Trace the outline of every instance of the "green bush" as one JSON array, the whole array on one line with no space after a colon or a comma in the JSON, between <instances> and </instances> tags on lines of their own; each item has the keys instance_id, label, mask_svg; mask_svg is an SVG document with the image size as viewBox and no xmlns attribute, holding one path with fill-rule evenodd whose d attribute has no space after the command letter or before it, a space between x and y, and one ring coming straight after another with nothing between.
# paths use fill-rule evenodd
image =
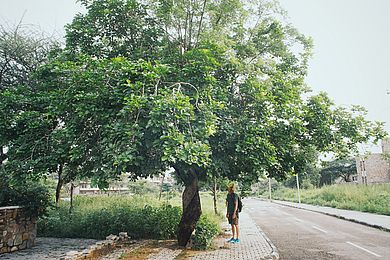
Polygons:
<instances>
[{"instance_id":1,"label":"green bush","mask_svg":"<svg viewBox=\"0 0 390 260\"><path fill-rule=\"evenodd\" d=\"M42 216L46 214L48 208L51 204L51 197L47 188L43 185L38 182L26 181L14 182L3 173L0 173L0 207L9 206L20 206L24 207L28 215L34 217Z\"/></svg>"},{"instance_id":2,"label":"green bush","mask_svg":"<svg viewBox=\"0 0 390 260\"><path fill-rule=\"evenodd\" d=\"M203 250L208 249L211 245L214 238L220 231L220 229L219 222L215 220L215 218L208 217L207 215L202 215L200 219L197 223L195 230L195 233L192 238L193 242L193 247L194 249Z\"/></svg>"},{"instance_id":3,"label":"green bush","mask_svg":"<svg viewBox=\"0 0 390 260\"><path fill-rule=\"evenodd\" d=\"M67 211L67 207L62 206L54 210L50 211L50 216L39 220L38 223L38 236L79 238L86 238L103 239L110 234L117 234L120 232L126 232L133 238L170 239L176 237L176 229L180 220L181 214L181 208L169 206L171 205L135 207L127 205L115 205L111 207L90 209L86 211L81 209L74 211L71 215Z\"/></svg>"}]
</instances>

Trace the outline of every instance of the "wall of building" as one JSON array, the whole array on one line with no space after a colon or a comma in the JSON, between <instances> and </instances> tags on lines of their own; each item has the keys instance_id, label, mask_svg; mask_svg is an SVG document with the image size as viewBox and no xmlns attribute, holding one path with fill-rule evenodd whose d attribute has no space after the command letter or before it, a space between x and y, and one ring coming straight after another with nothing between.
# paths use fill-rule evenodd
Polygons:
<instances>
[{"instance_id":1,"label":"wall of building","mask_svg":"<svg viewBox=\"0 0 390 260\"><path fill-rule=\"evenodd\" d=\"M27 217L24 212L23 208L19 207L0 207L0 254L11 252L31 247L35 244L35 240L37 231L36 223L36 219L34 218Z\"/></svg>"},{"instance_id":2,"label":"wall of building","mask_svg":"<svg viewBox=\"0 0 390 260\"><path fill-rule=\"evenodd\" d=\"M388 138L383 140L382 141L382 152L385 153L385 152L390 153L390 139Z\"/></svg>"},{"instance_id":3,"label":"wall of building","mask_svg":"<svg viewBox=\"0 0 390 260\"><path fill-rule=\"evenodd\" d=\"M356 158L356 160L358 183L364 183L363 179L364 175L364 170L365 170L368 184L373 183L390 183L390 168L389 163L383 159L382 154L373 154L366 157Z\"/></svg>"}]
</instances>

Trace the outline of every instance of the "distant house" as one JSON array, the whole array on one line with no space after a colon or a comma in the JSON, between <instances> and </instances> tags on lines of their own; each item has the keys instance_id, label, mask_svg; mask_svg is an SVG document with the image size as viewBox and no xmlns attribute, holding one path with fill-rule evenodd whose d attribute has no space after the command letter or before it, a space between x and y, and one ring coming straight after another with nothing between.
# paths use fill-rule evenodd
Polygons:
<instances>
[{"instance_id":1,"label":"distant house","mask_svg":"<svg viewBox=\"0 0 390 260\"><path fill-rule=\"evenodd\" d=\"M365 156L356 157L357 178L357 182L363 184L386 183L390 183L390 162L385 160L383 157L383 153L390 153L390 139L383 139L382 142L382 153Z\"/></svg>"},{"instance_id":2,"label":"distant house","mask_svg":"<svg viewBox=\"0 0 390 260\"><path fill-rule=\"evenodd\" d=\"M128 187L121 187L120 185L110 184L109 188L104 190L102 190L97 187L92 187L91 182L89 181L80 181L80 184L75 187L73 193L75 195L91 195L98 194L117 193L129 193L129 191Z\"/></svg>"}]
</instances>

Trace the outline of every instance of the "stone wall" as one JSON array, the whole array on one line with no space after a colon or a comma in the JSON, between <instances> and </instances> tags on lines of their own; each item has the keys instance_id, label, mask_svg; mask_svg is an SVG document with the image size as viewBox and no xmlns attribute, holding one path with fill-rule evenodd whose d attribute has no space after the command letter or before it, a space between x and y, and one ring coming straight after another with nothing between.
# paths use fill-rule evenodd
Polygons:
<instances>
[{"instance_id":1,"label":"stone wall","mask_svg":"<svg viewBox=\"0 0 390 260\"><path fill-rule=\"evenodd\" d=\"M37 230L35 218L26 217L23 208L15 206L16 207L0 207L0 254L9 252L13 252L19 250L32 247L35 243L36 234Z\"/></svg>"}]
</instances>

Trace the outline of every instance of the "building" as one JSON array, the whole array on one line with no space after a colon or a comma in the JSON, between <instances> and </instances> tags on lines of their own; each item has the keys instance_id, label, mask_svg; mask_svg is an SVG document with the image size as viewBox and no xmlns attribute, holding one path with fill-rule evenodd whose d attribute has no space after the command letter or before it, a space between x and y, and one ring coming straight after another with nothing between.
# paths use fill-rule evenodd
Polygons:
<instances>
[{"instance_id":1,"label":"building","mask_svg":"<svg viewBox=\"0 0 390 260\"><path fill-rule=\"evenodd\" d=\"M386 153L390 153L390 139L383 139L382 142L382 153L377 154L373 154L365 156L356 157L357 177L357 182L363 184L388 183L390 183L390 161L386 160L383 155Z\"/></svg>"},{"instance_id":2,"label":"building","mask_svg":"<svg viewBox=\"0 0 390 260\"><path fill-rule=\"evenodd\" d=\"M124 187L121 185L110 184L109 188L102 190L97 187L92 186L90 181L80 181L79 185L75 185L73 193L75 195L86 195L107 194L112 194L116 193L125 194L131 193L130 192L128 187Z\"/></svg>"}]
</instances>

